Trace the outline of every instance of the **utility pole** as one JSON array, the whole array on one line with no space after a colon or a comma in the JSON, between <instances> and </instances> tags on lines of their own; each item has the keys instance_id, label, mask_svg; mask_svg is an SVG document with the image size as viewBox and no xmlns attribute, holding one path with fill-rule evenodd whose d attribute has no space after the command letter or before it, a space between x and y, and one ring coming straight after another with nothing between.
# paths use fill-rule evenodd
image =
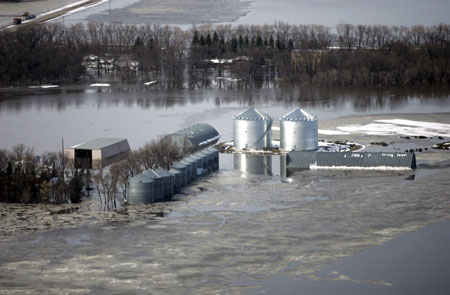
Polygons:
<instances>
[{"instance_id":1,"label":"utility pole","mask_svg":"<svg viewBox=\"0 0 450 295\"><path fill-rule=\"evenodd\" d=\"M109 5L109 23L111 26L111 1L113 0L110 0L108 1Z\"/></svg>"}]
</instances>

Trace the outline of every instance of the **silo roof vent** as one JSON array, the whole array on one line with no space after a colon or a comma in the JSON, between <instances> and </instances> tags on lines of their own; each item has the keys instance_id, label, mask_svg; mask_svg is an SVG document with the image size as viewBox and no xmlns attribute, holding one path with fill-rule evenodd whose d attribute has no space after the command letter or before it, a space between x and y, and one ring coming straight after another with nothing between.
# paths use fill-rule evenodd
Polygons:
<instances>
[{"instance_id":1,"label":"silo roof vent","mask_svg":"<svg viewBox=\"0 0 450 295\"><path fill-rule=\"evenodd\" d=\"M308 113L302 109L298 108L297 108L293 110L280 118L280 120L287 121L312 121L317 120L317 117L312 115Z\"/></svg>"},{"instance_id":2,"label":"silo roof vent","mask_svg":"<svg viewBox=\"0 0 450 295\"><path fill-rule=\"evenodd\" d=\"M241 120L272 120L272 118L268 115L258 110L253 107L251 107L246 110L235 116L234 115L234 119Z\"/></svg>"}]
</instances>

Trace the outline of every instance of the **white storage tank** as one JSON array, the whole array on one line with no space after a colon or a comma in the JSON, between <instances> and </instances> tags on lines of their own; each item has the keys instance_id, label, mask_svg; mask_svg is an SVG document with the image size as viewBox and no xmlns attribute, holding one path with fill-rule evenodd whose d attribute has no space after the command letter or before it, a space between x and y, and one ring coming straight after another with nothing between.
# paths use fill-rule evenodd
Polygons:
<instances>
[{"instance_id":1,"label":"white storage tank","mask_svg":"<svg viewBox=\"0 0 450 295\"><path fill-rule=\"evenodd\" d=\"M308 151L317 150L318 146L318 122L317 117L312 115L301 109L297 108L280 118L280 150L289 151Z\"/></svg>"},{"instance_id":2,"label":"white storage tank","mask_svg":"<svg viewBox=\"0 0 450 295\"><path fill-rule=\"evenodd\" d=\"M259 150L271 147L271 129L273 120L270 116L252 107L234 117L233 132L234 147L237 149L255 149Z\"/></svg>"}]
</instances>

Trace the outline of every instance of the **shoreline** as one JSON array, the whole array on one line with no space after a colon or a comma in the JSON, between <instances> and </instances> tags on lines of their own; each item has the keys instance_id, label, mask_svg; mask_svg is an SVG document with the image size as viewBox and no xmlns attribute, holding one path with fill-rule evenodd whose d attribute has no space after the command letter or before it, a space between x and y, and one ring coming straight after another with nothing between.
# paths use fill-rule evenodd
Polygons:
<instances>
[{"instance_id":1,"label":"shoreline","mask_svg":"<svg viewBox=\"0 0 450 295\"><path fill-rule=\"evenodd\" d=\"M47 22L47 21L58 18L70 13L75 12L74 10L78 11L89 8L107 0L88 0L76 1L72 0L70 1L51 1L51 3L43 3L39 1L31 3L20 3L21 5L14 6L6 4L0 4L0 9L5 11L6 14L0 18L0 30L15 30L20 27ZM31 14L35 14L36 18L25 22L20 25L12 25L12 19L15 17L19 17L26 11L30 11ZM8 22L8 18L10 18L9 24ZM23 12L19 12L23 10Z\"/></svg>"}]
</instances>

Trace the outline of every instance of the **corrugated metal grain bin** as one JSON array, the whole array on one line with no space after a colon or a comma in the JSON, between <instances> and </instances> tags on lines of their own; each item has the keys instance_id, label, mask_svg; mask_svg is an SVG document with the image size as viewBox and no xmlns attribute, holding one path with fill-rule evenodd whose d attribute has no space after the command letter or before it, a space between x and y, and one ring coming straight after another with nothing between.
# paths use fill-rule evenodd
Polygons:
<instances>
[{"instance_id":1,"label":"corrugated metal grain bin","mask_svg":"<svg viewBox=\"0 0 450 295\"><path fill-rule=\"evenodd\" d=\"M172 169L174 169L180 172L180 187L182 187L189 183L190 181L190 166L185 165L180 162L177 162L172 165Z\"/></svg>"},{"instance_id":2,"label":"corrugated metal grain bin","mask_svg":"<svg viewBox=\"0 0 450 295\"><path fill-rule=\"evenodd\" d=\"M128 180L127 200L128 204L132 205L139 204L149 204L154 202L154 183L153 179L146 176L142 174L138 174Z\"/></svg>"},{"instance_id":3,"label":"corrugated metal grain bin","mask_svg":"<svg viewBox=\"0 0 450 295\"><path fill-rule=\"evenodd\" d=\"M162 201L164 197L164 191L163 180L162 176L161 176L153 170L151 169L144 171L142 174L154 180L154 200L157 201Z\"/></svg>"},{"instance_id":4,"label":"corrugated metal grain bin","mask_svg":"<svg viewBox=\"0 0 450 295\"><path fill-rule=\"evenodd\" d=\"M212 153L213 159L213 170L219 170L219 152L217 148L213 147L209 147L207 150L211 155ZM210 158L208 156L208 164ZM209 164L208 165L209 167Z\"/></svg>"},{"instance_id":5,"label":"corrugated metal grain bin","mask_svg":"<svg viewBox=\"0 0 450 295\"><path fill-rule=\"evenodd\" d=\"M175 133L168 135L173 140L181 147L191 150L198 150L209 146L217 143L220 138L220 136L216 129L210 125L202 123L195 125L179 131Z\"/></svg>"},{"instance_id":6,"label":"corrugated metal grain bin","mask_svg":"<svg viewBox=\"0 0 450 295\"><path fill-rule=\"evenodd\" d=\"M208 162L209 152L206 150L202 150L198 152L197 151L197 155L201 156L202 158L202 167L203 169L206 173L211 170L209 169L208 168ZM213 158L212 154L211 157Z\"/></svg>"},{"instance_id":7,"label":"corrugated metal grain bin","mask_svg":"<svg viewBox=\"0 0 450 295\"><path fill-rule=\"evenodd\" d=\"M193 179L192 172L193 174L193 169L194 169L196 170L196 162L193 163L185 160L185 159L179 161L180 164L185 165L186 169L186 184L190 183ZM193 165L195 165L194 168Z\"/></svg>"},{"instance_id":8,"label":"corrugated metal grain bin","mask_svg":"<svg viewBox=\"0 0 450 295\"><path fill-rule=\"evenodd\" d=\"M306 151L317 150L318 146L318 121L316 116L313 116L301 109L297 108L280 118L280 149L287 151Z\"/></svg>"},{"instance_id":9,"label":"corrugated metal grain bin","mask_svg":"<svg viewBox=\"0 0 450 295\"><path fill-rule=\"evenodd\" d=\"M167 170L160 168L158 168L154 171L163 178L163 195L166 200L170 200L171 199L173 195L174 189L175 176Z\"/></svg>"},{"instance_id":10,"label":"corrugated metal grain bin","mask_svg":"<svg viewBox=\"0 0 450 295\"><path fill-rule=\"evenodd\" d=\"M182 186L182 177L186 177L180 171L174 168L172 168L168 171L174 176L174 187L173 185L174 192L180 192Z\"/></svg>"},{"instance_id":11,"label":"corrugated metal grain bin","mask_svg":"<svg viewBox=\"0 0 450 295\"><path fill-rule=\"evenodd\" d=\"M197 159L193 158L192 156L188 156L183 159L183 161L185 161L190 164L191 170L191 180L193 181L197 180L198 176L197 171Z\"/></svg>"},{"instance_id":12,"label":"corrugated metal grain bin","mask_svg":"<svg viewBox=\"0 0 450 295\"><path fill-rule=\"evenodd\" d=\"M204 173L203 168L203 156L198 153L194 153L196 154L191 154L193 155L189 156L197 161L197 175L200 176L207 172L205 171Z\"/></svg>"},{"instance_id":13,"label":"corrugated metal grain bin","mask_svg":"<svg viewBox=\"0 0 450 295\"><path fill-rule=\"evenodd\" d=\"M233 137L234 147L237 149L255 149L259 150L271 147L271 129L273 120L270 116L252 107L234 117L233 124Z\"/></svg>"}]
</instances>

